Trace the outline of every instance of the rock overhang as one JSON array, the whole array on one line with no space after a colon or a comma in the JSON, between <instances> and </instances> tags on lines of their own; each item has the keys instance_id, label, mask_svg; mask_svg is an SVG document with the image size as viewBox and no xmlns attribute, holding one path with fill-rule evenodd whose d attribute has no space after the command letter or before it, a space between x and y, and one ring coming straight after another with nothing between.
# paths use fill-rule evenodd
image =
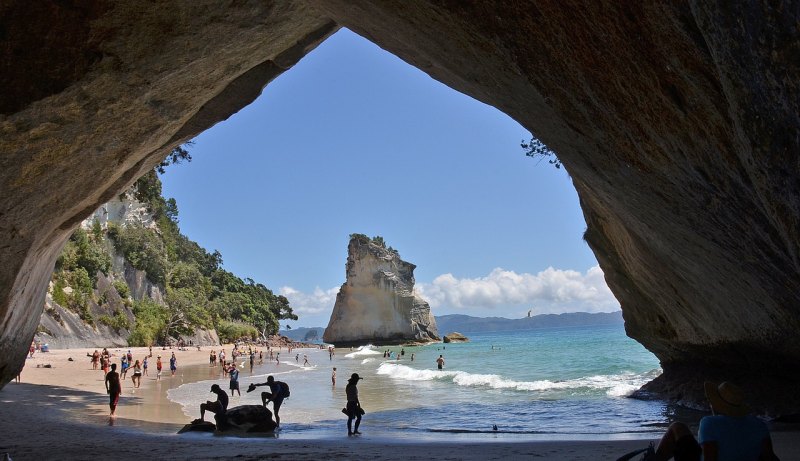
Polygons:
<instances>
[{"instance_id":1,"label":"rock overhang","mask_svg":"<svg viewBox=\"0 0 800 461\"><path fill-rule=\"evenodd\" d=\"M664 365L665 377L737 374L747 387L759 392L759 377L767 377L777 387L800 382L800 313L796 308L800 291L800 187L797 157L800 127L797 11L790 6L716 2L536 2L524 5L513 2L346 1L337 0L245 2L224 6L211 2L170 2L151 10L135 2L94 0L78 6L53 1L36 3L42 14L22 15L26 1L4 3L0 23L6 32L0 126L0 233L0 383L15 376L40 313L50 269L62 243L82 219L157 163L172 146L193 136L246 105L273 79L340 26L347 26L440 81L510 115L556 151L574 181L587 222L586 238L623 308L628 334L656 353ZM762 406L800 412L798 403L781 404L777 395ZM32 37L24 35L49 29L60 32Z\"/></svg>"}]
</instances>

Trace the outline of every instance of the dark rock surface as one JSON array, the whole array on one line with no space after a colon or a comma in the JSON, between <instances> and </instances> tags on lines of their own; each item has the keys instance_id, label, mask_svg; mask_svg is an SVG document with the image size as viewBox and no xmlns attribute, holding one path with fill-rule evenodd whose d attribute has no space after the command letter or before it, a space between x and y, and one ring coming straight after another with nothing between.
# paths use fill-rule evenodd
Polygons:
<instances>
[{"instance_id":1,"label":"dark rock surface","mask_svg":"<svg viewBox=\"0 0 800 461\"><path fill-rule=\"evenodd\" d=\"M265 85L343 24L446 84L510 115L556 151L575 184L587 224L586 237L623 309L627 332L659 357L665 370L657 389L677 399L687 395L677 383L689 374L695 384L707 376L734 377L774 412L799 412L796 402L779 393L800 381L800 161L800 40L798 3L746 1L537 2L389 0L245 1L222 5L212 2L159 2L157 7L132 1L36 2L13 0L0 4L0 85L0 262L0 384L12 379L22 364L41 312L47 282L60 246L78 222L160 160L170 148L234 113L253 99Z\"/></svg>"},{"instance_id":2,"label":"dark rock surface","mask_svg":"<svg viewBox=\"0 0 800 461\"><path fill-rule=\"evenodd\" d=\"M189 432L215 432L221 434L235 436L254 434L273 434L277 424L272 418L272 412L268 409L261 405L243 405L228 409L223 418L213 414L216 424L209 421L205 421L197 419L187 424L178 431L179 434Z\"/></svg>"}]
</instances>

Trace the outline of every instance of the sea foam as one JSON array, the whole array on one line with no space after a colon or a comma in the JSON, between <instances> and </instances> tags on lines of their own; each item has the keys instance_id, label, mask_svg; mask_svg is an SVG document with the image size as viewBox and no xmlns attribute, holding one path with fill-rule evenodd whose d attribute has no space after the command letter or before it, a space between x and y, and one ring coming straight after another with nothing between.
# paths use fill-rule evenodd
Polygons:
<instances>
[{"instance_id":1,"label":"sea foam","mask_svg":"<svg viewBox=\"0 0 800 461\"><path fill-rule=\"evenodd\" d=\"M599 375L559 381L544 380L528 381L519 381L505 378L496 374L478 374L455 370L439 370L417 369L404 365L389 363L382 363L377 370L377 374L405 381L449 381L458 386L481 387L486 387L494 389L535 392L550 391L577 391L584 389L599 391L604 391L610 397L623 397L629 395L657 375L660 370L655 370L645 374L623 373L615 375Z\"/></svg>"},{"instance_id":2,"label":"sea foam","mask_svg":"<svg viewBox=\"0 0 800 461\"><path fill-rule=\"evenodd\" d=\"M382 353L376 349L373 345L366 345L360 347L355 351L347 354L343 357L352 359L362 357L360 356L377 355Z\"/></svg>"}]
</instances>

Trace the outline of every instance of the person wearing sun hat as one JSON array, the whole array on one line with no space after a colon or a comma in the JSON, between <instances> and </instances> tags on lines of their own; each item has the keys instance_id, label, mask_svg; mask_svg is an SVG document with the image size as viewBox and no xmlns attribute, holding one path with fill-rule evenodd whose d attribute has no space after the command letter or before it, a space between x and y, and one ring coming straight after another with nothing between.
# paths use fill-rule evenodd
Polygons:
<instances>
[{"instance_id":1,"label":"person wearing sun hat","mask_svg":"<svg viewBox=\"0 0 800 461\"><path fill-rule=\"evenodd\" d=\"M662 438L653 457L647 457L647 461L667 461L673 457L677 461L737 461L778 460L772 449L772 443L766 424L758 418L750 414L750 409L745 400L744 392L737 386L727 381L719 384L706 381L703 386L713 414L701 419L697 442L690 430L683 422L672 423Z\"/></svg>"},{"instance_id":2,"label":"person wearing sun hat","mask_svg":"<svg viewBox=\"0 0 800 461\"><path fill-rule=\"evenodd\" d=\"M748 460L777 459L773 451L771 439L766 424L760 419L750 414L750 409L745 400L745 394L739 387L727 381L719 384L707 381L703 384L713 415L705 417L701 419L698 437L703 453L703 460Z\"/></svg>"},{"instance_id":3,"label":"person wearing sun hat","mask_svg":"<svg viewBox=\"0 0 800 461\"><path fill-rule=\"evenodd\" d=\"M348 415L347 427L349 436L354 435L360 435L359 428L362 416L365 413L361 407L358 395L357 382L362 379L357 373L353 373L349 379L345 389L347 398L347 403L344 412ZM352 424L353 419L355 419L355 427L353 431Z\"/></svg>"}]
</instances>

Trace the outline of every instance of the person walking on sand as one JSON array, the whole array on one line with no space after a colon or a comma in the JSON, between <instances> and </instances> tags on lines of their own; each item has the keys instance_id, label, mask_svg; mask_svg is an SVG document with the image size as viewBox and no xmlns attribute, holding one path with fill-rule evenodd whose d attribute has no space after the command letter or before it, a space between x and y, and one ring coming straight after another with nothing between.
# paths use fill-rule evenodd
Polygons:
<instances>
[{"instance_id":1,"label":"person walking on sand","mask_svg":"<svg viewBox=\"0 0 800 461\"><path fill-rule=\"evenodd\" d=\"M148 356L145 356L142 363L143 373L143 374L147 376L148 374Z\"/></svg>"},{"instance_id":2,"label":"person walking on sand","mask_svg":"<svg viewBox=\"0 0 800 461\"><path fill-rule=\"evenodd\" d=\"M348 417L347 424L348 432L348 436L356 435L360 435L359 428L362 416L364 412L360 405L358 394L357 384L360 379L364 379L354 372L351 376L345 389L347 400L345 411ZM355 426L353 429L352 424L354 418L355 420Z\"/></svg>"},{"instance_id":3,"label":"person walking on sand","mask_svg":"<svg viewBox=\"0 0 800 461\"><path fill-rule=\"evenodd\" d=\"M436 360L437 366L439 370L442 370L445 363L445 361L443 357L444 356L440 354L438 358Z\"/></svg>"},{"instance_id":4,"label":"person walking on sand","mask_svg":"<svg viewBox=\"0 0 800 461\"><path fill-rule=\"evenodd\" d=\"M250 392L261 386L268 386L271 392L262 392L261 395L263 406L266 407L269 401L273 401L273 411L277 425L280 426L280 422L279 411L284 399L289 397L289 389L287 384L283 382L274 380L274 376L270 375L265 383L251 383L246 392Z\"/></svg>"},{"instance_id":5,"label":"person walking on sand","mask_svg":"<svg viewBox=\"0 0 800 461\"><path fill-rule=\"evenodd\" d=\"M157 380L160 380L163 366L162 362L161 357L159 354L157 357L156 367L157 369Z\"/></svg>"},{"instance_id":6,"label":"person walking on sand","mask_svg":"<svg viewBox=\"0 0 800 461\"><path fill-rule=\"evenodd\" d=\"M142 369L139 360L136 360L133 366L132 382L135 388L139 388L141 383Z\"/></svg>"},{"instance_id":7,"label":"person walking on sand","mask_svg":"<svg viewBox=\"0 0 800 461\"><path fill-rule=\"evenodd\" d=\"M115 411L122 391L121 386L120 375L116 372L117 364L111 364L111 370L106 374L105 381L105 386L109 395L110 417L115 418Z\"/></svg>"},{"instance_id":8,"label":"person walking on sand","mask_svg":"<svg viewBox=\"0 0 800 461\"><path fill-rule=\"evenodd\" d=\"M170 360L170 365L171 375L174 376L176 372L177 368L177 359L174 352L173 351Z\"/></svg>"},{"instance_id":9,"label":"person walking on sand","mask_svg":"<svg viewBox=\"0 0 800 461\"><path fill-rule=\"evenodd\" d=\"M310 366L310 364L308 360L308 358L306 354L304 354L304 362L303 366Z\"/></svg>"}]
</instances>

